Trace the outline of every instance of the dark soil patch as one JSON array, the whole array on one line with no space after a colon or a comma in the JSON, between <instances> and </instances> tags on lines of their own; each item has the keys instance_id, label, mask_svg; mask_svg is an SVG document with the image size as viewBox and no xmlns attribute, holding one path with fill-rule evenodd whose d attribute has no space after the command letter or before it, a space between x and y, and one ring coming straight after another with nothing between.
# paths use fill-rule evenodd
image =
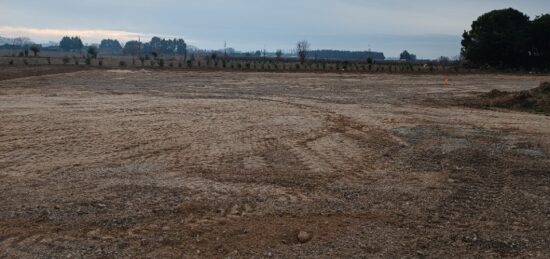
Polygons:
<instances>
[{"instance_id":1,"label":"dark soil patch","mask_svg":"<svg viewBox=\"0 0 550 259\"><path fill-rule=\"evenodd\" d=\"M550 115L550 82L543 82L539 87L528 90L517 92L509 92L497 90L496 89L472 99L472 100L467 101L466 105L470 106L486 108L500 108L524 111L531 112L542 113Z\"/></svg>"},{"instance_id":2,"label":"dark soil patch","mask_svg":"<svg viewBox=\"0 0 550 259\"><path fill-rule=\"evenodd\" d=\"M7 80L26 77L47 75L54 74L69 73L92 69L92 68L84 66L72 66L53 65L49 66L24 66L26 67L18 66L4 66L0 67L0 80Z\"/></svg>"}]
</instances>

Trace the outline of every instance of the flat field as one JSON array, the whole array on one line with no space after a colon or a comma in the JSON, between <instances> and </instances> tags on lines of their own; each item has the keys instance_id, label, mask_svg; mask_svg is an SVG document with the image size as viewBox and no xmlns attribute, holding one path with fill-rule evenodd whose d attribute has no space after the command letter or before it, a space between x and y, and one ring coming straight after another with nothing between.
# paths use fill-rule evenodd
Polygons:
<instances>
[{"instance_id":1,"label":"flat field","mask_svg":"<svg viewBox=\"0 0 550 259\"><path fill-rule=\"evenodd\" d=\"M140 257L229 258L439 257L550 257L550 117L538 114L495 109L477 109L460 106L458 100L495 89L513 91L534 88L550 77L521 75L445 75L257 73L142 70L92 70L58 74L41 73L0 75L0 132L0 257ZM300 230L311 234L311 240L297 240Z\"/></svg>"}]
</instances>

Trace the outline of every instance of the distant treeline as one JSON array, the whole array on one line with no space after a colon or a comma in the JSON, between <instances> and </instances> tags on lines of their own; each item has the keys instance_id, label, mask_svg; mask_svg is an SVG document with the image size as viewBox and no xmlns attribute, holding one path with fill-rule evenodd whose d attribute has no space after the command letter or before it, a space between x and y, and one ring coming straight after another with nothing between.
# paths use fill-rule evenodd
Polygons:
<instances>
[{"instance_id":1,"label":"distant treeline","mask_svg":"<svg viewBox=\"0 0 550 259\"><path fill-rule=\"evenodd\" d=\"M153 37L150 42L143 43L138 41L130 41L126 43L123 49L123 53L127 55L159 55L163 54L170 55L176 54L183 55L187 55L187 46L186 42L182 39L162 39L158 37Z\"/></svg>"},{"instance_id":2,"label":"distant treeline","mask_svg":"<svg viewBox=\"0 0 550 259\"><path fill-rule=\"evenodd\" d=\"M108 39L103 39L100 44L99 49L99 53L104 54L122 54L123 50L122 46L118 40Z\"/></svg>"},{"instance_id":3,"label":"distant treeline","mask_svg":"<svg viewBox=\"0 0 550 259\"><path fill-rule=\"evenodd\" d=\"M67 51L79 51L83 49L84 47L84 45L82 41L79 37L72 37L64 36L60 42L59 46L62 50Z\"/></svg>"},{"instance_id":4,"label":"distant treeline","mask_svg":"<svg viewBox=\"0 0 550 259\"><path fill-rule=\"evenodd\" d=\"M66 36L61 39L58 46L53 45L48 47L44 47L37 45L42 51L60 51L81 53L86 52L92 48L93 53L112 55L127 55L145 57L152 56L154 57L166 55L182 55L186 57L190 53L194 53L198 51L193 48L189 48L183 39L167 39L158 37L154 37L148 42L143 42L134 40L126 42L124 45L116 39L103 39L99 45L94 45L85 46L79 36L72 37ZM311 60L324 60L361 61L373 60L381 61L386 59L382 52L366 51L356 51L334 50L306 50L306 59ZM231 48L228 48L223 50L211 51L206 50L201 53L209 55L224 56L235 58L251 58L266 57L289 58L296 58L295 53L282 53L281 49L276 52L270 53L265 51L245 52L238 52ZM1 45L0 49L10 49L29 50L32 44L21 40L10 44Z\"/></svg>"},{"instance_id":5,"label":"distant treeline","mask_svg":"<svg viewBox=\"0 0 550 259\"><path fill-rule=\"evenodd\" d=\"M385 60L384 54L380 52L364 51L355 51L333 50L312 50L307 53L307 57L310 59L331 60L348 60L352 61L359 60L365 60L369 59L376 60Z\"/></svg>"}]
</instances>

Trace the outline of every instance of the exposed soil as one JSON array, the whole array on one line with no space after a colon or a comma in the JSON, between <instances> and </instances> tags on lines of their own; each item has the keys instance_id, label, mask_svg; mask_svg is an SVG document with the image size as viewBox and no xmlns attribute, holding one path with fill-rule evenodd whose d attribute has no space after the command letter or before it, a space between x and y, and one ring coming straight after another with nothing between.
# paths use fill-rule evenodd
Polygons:
<instances>
[{"instance_id":1,"label":"exposed soil","mask_svg":"<svg viewBox=\"0 0 550 259\"><path fill-rule=\"evenodd\" d=\"M533 89L516 92L512 92L502 91L495 89L485 94L480 95L478 98L474 98L467 101L467 104L476 107L490 107L503 108L523 111L543 113L550 115L550 83L546 82Z\"/></svg>"},{"instance_id":2,"label":"exposed soil","mask_svg":"<svg viewBox=\"0 0 550 259\"><path fill-rule=\"evenodd\" d=\"M67 65L51 65L47 66L0 66L0 80L4 80L35 76L64 73L81 71L86 70L93 69L87 66Z\"/></svg>"},{"instance_id":3,"label":"exposed soil","mask_svg":"<svg viewBox=\"0 0 550 259\"><path fill-rule=\"evenodd\" d=\"M433 105L427 100L451 100L455 98L472 98L492 89L511 92L531 89L550 78L512 75L423 75L187 72L135 70L92 70L0 81L0 257L98 257L273 258L456 257L550 257L550 116L506 110L489 110L441 104ZM298 240L300 230L312 236Z\"/></svg>"}]
</instances>

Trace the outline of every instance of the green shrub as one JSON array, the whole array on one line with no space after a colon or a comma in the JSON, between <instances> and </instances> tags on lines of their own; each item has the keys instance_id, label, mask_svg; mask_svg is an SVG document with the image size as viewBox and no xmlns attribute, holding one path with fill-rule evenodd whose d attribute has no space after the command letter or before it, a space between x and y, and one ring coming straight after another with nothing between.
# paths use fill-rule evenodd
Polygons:
<instances>
[{"instance_id":1,"label":"green shrub","mask_svg":"<svg viewBox=\"0 0 550 259\"><path fill-rule=\"evenodd\" d=\"M14 61L12 60L10 60L9 63L9 65L14 65Z\"/></svg>"},{"instance_id":2,"label":"green shrub","mask_svg":"<svg viewBox=\"0 0 550 259\"><path fill-rule=\"evenodd\" d=\"M92 59L97 58L98 54L98 49L94 46L90 46L87 50L87 56L88 56Z\"/></svg>"},{"instance_id":3,"label":"green shrub","mask_svg":"<svg viewBox=\"0 0 550 259\"><path fill-rule=\"evenodd\" d=\"M66 56L62 58L63 65L64 63L65 65L69 63L70 62L70 58Z\"/></svg>"},{"instance_id":4,"label":"green shrub","mask_svg":"<svg viewBox=\"0 0 550 259\"><path fill-rule=\"evenodd\" d=\"M120 61L119 64L120 67L126 67L127 63L124 61Z\"/></svg>"}]
</instances>

